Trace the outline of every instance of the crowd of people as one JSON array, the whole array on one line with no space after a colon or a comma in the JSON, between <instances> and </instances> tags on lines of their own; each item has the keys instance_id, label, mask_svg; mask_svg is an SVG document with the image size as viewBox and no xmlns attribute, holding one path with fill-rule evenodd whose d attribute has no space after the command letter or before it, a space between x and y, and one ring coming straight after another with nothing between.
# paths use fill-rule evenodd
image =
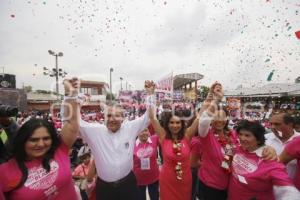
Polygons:
<instances>
[{"instance_id":1,"label":"crowd of people","mask_svg":"<svg viewBox=\"0 0 300 200\"><path fill-rule=\"evenodd\" d=\"M138 116L130 117L120 105L108 104L98 111L81 112L82 99L78 98L79 79L64 80L65 96L60 113L52 114L32 114L24 113L15 120L9 117L0 117L1 131L0 150L0 198L9 200L44 199L122 200L146 200L148 195L151 200L227 200L259 200L286 199L293 200L300 199L300 118L286 113L271 113L270 119L259 121L248 119L230 120L230 115L223 103L223 86L217 82L212 85L205 100L199 108L181 106L176 104L175 109L161 110L157 105L155 98L155 84L151 81L145 81L146 96L143 112L138 112Z\"/></svg>"}]
</instances>

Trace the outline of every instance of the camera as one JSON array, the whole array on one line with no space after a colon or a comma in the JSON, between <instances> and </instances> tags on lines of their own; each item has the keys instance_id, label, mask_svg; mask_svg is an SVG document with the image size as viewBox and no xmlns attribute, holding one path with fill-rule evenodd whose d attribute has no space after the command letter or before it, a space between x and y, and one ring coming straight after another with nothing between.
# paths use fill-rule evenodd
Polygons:
<instances>
[{"instance_id":1,"label":"camera","mask_svg":"<svg viewBox=\"0 0 300 200\"><path fill-rule=\"evenodd\" d=\"M12 117L17 115L18 113L18 108L14 106L12 106L0 104L0 117Z\"/></svg>"}]
</instances>

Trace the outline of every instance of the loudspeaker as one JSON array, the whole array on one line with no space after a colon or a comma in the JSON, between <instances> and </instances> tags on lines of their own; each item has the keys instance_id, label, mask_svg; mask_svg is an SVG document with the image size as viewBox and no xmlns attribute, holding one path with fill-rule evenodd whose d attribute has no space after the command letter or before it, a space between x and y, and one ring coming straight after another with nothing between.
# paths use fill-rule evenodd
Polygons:
<instances>
[{"instance_id":1,"label":"loudspeaker","mask_svg":"<svg viewBox=\"0 0 300 200\"><path fill-rule=\"evenodd\" d=\"M16 82L15 75L9 74L0 74L0 88L11 88L15 89L16 87Z\"/></svg>"}]
</instances>

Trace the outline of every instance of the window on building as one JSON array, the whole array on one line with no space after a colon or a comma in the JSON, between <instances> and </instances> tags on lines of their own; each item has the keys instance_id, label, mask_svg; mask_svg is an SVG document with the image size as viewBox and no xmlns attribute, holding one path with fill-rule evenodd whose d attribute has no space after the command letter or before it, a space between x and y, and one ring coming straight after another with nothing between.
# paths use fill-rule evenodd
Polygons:
<instances>
[{"instance_id":1,"label":"window on building","mask_svg":"<svg viewBox=\"0 0 300 200\"><path fill-rule=\"evenodd\" d=\"M91 88L91 95L98 95L98 88Z\"/></svg>"}]
</instances>

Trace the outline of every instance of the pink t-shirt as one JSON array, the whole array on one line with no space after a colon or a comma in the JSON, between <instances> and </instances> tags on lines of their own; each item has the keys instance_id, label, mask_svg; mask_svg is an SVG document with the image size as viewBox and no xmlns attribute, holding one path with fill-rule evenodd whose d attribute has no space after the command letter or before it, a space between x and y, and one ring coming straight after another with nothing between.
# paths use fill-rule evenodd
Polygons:
<instances>
[{"instance_id":1,"label":"pink t-shirt","mask_svg":"<svg viewBox=\"0 0 300 200\"><path fill-rule=\"evenodd\" d=\"M202 150L200 136L194 136L193 138L192 136L191 145L191 154L195 154L196 155L200 158L201 158Z\"/></svg>"},{"instance_id":2,"label":"pink t-shirt","mask_svg":"<svg viewBox=\"0 0 300 200\"><path fill-rule=\"evenodd\" d=\"M28 177L23 186L15 190L12 190L16 187L20 180L22 175L18 167L17 163L14 158L5 163L0 166L0 186L3 190L3 192L7 192L8 199L17 200L31 200L35 199L42 200L50 200L72 199L76 200L77 198L72 180L70 163L68 155L68 147L62 142L56 151L54 157L50 162L50 166L51 168L48 174L41 164L41 160L38 159L27 162L25 164L28 169ZM10 172L8 173L2 173L4 172Z\"/></svg>"},{"instance_id":3,"label":"pink t-shirt","mask_svg":"<svg viewBox=\"0 0 300 200\"><path fill-rule=\"evenodd\" d=\"M143 144L141 143L135 145L134 150L134 173L137 179L137 184L140 185L148 185L152 183L153 183L159 179L159 170L157 162L157 155L158 139L158 135L154 135L150 137L151 142L147 142Z\"/></svg>"},{"instance_id":4,"label":"pink t-shirt","mask_svg":"<svg viewBox=\"0 0 300 200\"><path fill-rule=\"evenodd\" d=\"M230 200L248 200L253 198L258 200L262 199L271 200L275 200L273 192L273 186L288 186L293 185L286 172L285 167L282 163L278 163L277 161L265 161L255 153L250 153L238 147L235 154L233 158L232 167L232 172L229 183L228 194Z\"/></svg>"},{"instance_id":5,"label":"pink t-shirt","mask_svg":"<svg viewBox=\"0 0 300 200\"><path fill-rule=\"evenodd\" d=\"M300 190L300 135L299 137L295 137L285 148L285 151L290 155L296 158L297 158L297 170L294 179L294 183L298 190Z\"/></svg>"},{"instance_id":6,"label":"pink t-shirt","mask_svg":"<svg viewBox=\"0 0 300 200\"><path fill-rule=\"evenodd\" d=\"M212 129L209 129L208 134L204 137L200 137L202 152L201 160L202 162L200 167L198 171L198 176L201 181L207 186L221 190L226 190L228 186L229 177L229 173L224 169L221 166L222 162L224 159L224 152L223 148L219 142L217 140ZM231 139L234 145L238 146L237 136L235 131L231 132L232 137Z\"/></svg>"},{"instance_id":7,"label":"pink t-shirt","mask_svg":"<svg viewBox=\"0 0 300 200\"><path fill-rule=\"evenodd\" d=\"M72 175L75 176L83 177L83 178L87 176L88 172L91 162L91 161L86 165L83 163L77 166L73 172Z\"/></svg>"}]
</instances>

